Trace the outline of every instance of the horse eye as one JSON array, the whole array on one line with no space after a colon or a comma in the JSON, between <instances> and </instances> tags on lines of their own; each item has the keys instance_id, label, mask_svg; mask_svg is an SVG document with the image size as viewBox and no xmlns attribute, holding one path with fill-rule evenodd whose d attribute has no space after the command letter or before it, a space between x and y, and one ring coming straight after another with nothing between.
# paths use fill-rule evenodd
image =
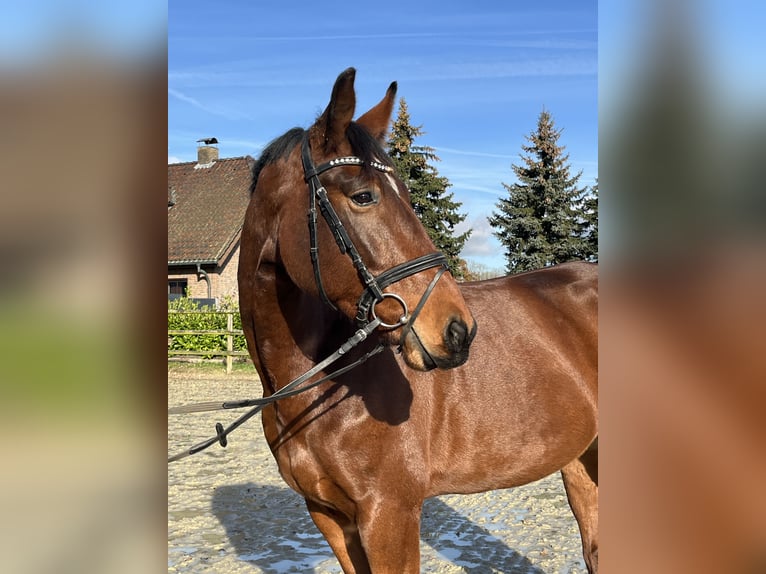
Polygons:
<instances>
[{"instance_id":1,"label":"horse eye","mask_svg":"<svg viewBox=\"0 0 766 574\"><path fill-rule=\"evenodd\" d=\"M368 191L364 191L356 194L351 197L354 202L359 205L367 205L373 203L375 199L372 193Z\"/></svg>"}]
</instances>

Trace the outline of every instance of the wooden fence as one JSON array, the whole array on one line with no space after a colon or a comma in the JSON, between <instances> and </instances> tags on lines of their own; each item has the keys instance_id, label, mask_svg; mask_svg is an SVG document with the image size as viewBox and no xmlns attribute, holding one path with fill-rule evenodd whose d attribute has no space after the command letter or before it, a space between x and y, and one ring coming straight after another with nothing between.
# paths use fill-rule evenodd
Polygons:
<instances>
[{"instance_id":1,"label":"wooden fence","mask_svg":"<svg viewBox=\"0 0 766 574\"><path fill-rule=\"evenodd\" d=\"M168 356L181 356L185 355L198 356L221 356L225 357L226 369L227 374L232 373L232 368L233 358L237 356L249 356L248 350L234 350L234 337L243 335L242 329L234 329L234 316L239 311L169 311L167 313L185 314L226 315L226 329L221 329L199 330L177 329L168 329ZM222 335L226 337L226 350L191 349L171 349L172 338L179 335Z\"/></svg>"}]
</instances>

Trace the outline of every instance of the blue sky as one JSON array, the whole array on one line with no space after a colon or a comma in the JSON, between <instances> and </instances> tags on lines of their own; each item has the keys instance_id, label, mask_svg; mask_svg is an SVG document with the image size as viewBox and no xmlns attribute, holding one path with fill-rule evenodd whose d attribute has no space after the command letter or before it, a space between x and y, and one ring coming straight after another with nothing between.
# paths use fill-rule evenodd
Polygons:
<instances>
[{"instance_id":1,"label":"blue sky","mask_svg":"<svg viewBox=\"0 0 766 574\"><path fill-rule=\"evenodd\" d=\"M464 258L494 268L504 268L502 248L492 236L486 220L505 191L501 182L513 183L512 163L518 164L524 137L534 130L541 109L548 109L563 132L560 142L565 146L574 172L582 171L581 185L593 185L597 174L597 5L596 1L556 1L544 3L427 1L374 4L327 1L297 5L285 3L170 1L168 7L168 161L190 161L196 158L196 139L217 136L222 157L258 156L264 145L293 126L307 127L326 106L335 77L348 66L357 68L357 116L379 101L391 81L399 82L398 96L406 98L412 122L427 132L416 144L434 146L441 161L435 164L440 174L447 177L474 233L463 252Z\"/></svg>"},{"instance_id":2,"label":"blue sky","mask_svg":"<svg viewBox=\"0 0 766 574\"><path fill-rule=\"evenodd\" d=\"M475 233L463 255L477 262L502 265L501 249L486 227L486 218L503 192L500 182L512 183L511 163L517 163L520 148L543 106L554 115L575 171L583 170L582 184L592 185L597 169L597 41L600 115L604 128L620 123L619 103L632 102L646 59L656 56L654 35L670 6L685 6L683 20L697 40L695 51L718 110L725 115L724 122L751 125L754 117L765 118L766 79L763 63L766 37L762 30L766 7L763 2L635 0L601 2L596 31L596 2L554 1L546 3L426 1L382 4L379 12L360 3L292 3L290 10L265 2L216 2L143 0L104 2L93 0L32 0L8 4L0 21L0 70L47 62L74 38L95 57L153 56L168 31L168 157L193 160L197 138L216 135L224 156L258 155L263 144L296 124L306 126L325 105L338 72L353 64L356 68L360 111L378 100L391 80L399 80L399 94L407 99L414 123L422 124L427 133L419 143L437 148L442 161L436 167L449 178ZM611 220L602 206L601 239Z\"/></svg>"}]
</instances>

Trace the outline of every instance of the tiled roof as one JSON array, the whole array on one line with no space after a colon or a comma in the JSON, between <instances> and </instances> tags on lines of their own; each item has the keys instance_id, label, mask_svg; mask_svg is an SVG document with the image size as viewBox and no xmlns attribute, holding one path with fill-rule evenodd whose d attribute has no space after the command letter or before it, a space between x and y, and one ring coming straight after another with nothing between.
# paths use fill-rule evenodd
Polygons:
<instances>
[{"instance_id":1,"label":"tiled roof","mask_svg":"<svg viewBox=\"0 0 766 574\"><path fill-rule=\"evenodd\" d=\"M168 165L168 263L219 262L239 239L247 206L249 201L254 159L249 156L216 160L210 167L197 168L197 161ZM175 202L172 206L171 194Z\"/></svg>"}]
</instances>

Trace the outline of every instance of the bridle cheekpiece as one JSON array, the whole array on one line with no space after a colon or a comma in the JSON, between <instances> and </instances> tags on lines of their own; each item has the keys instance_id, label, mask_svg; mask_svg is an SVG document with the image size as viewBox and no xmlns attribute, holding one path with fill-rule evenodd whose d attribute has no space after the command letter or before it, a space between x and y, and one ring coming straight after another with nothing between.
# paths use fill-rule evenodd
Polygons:
<instances>
[{"instance_id":1,"label":"bridle cheekpiece","mask_svg":"<svg viewBox=\"0 0 766 574\"><path fill-rule=\"evenodd\" d=\"M308 218L310 241L310 254L315 279L320 296L325 303L333 309L338 309L328 297L322 281L318 253L317 230L317 204L336 241L341 253L349 255L364 286L364 290L357 304L356 323L361 326L376 318L375 306L386 298L392 298L402 306L404 313L396 324L381 323L381 327L393 329L414 322L416 314L411 315L403 298L396 294L383 292L386 287L407 277L433 267L441 268L427 289L416 309L418 313L433 289L438 278L448 269L448 263L444 254L437 252L425 255L395 266L375 277L367 268L328 198L327 193L318 176L322 173L336 167L365 165L364 159L354 156L347 156L336 158L315 167L311 155L308 134L302 140L301 154L305 180L309 189L309 205ZM377 161L369 161L368 165L384 173L394 173L394 168Z\"/></svg>"}]
</instances>

